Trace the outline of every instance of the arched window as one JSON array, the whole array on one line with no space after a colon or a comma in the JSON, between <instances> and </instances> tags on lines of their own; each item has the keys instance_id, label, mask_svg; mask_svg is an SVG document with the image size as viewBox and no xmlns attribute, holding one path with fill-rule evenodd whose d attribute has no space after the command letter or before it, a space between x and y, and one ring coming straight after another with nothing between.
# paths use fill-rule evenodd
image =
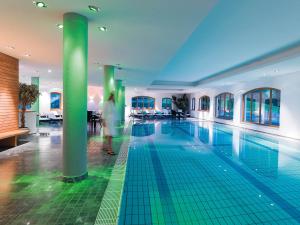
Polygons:
<instances>
[{"instance_id":1,"label":"arched window","mask_svg":"<svg viewBox=\"0 0 300 225\"><path fill-rule=\"evenodd\" d=\"M192 98L191 110L194 111L195 111L195 98Z\"/></svg>"},{"instance_id":2,"label":"arched window","mask_svg":"<svg viewBox=\"0 0 300 225\"><path fill-rule=\"evenodd\" d=\"M172 99L170 98L162 98L162 109L172 109Z\"/></svg>"},{"instance_id":3,"label":"arched window","mask_svg":"<svg viewBox=\"0 0 300 225\"><path fill-rule=\"evenodd\" d=\"M234 97L232 93L222 93L215 97L216 103L215 117L228 120L232 120L233 118Z\"/></svg>"},{"instance_id":4,"label":"arched window","mask_svg":"<svg viewBox=\"0 0 300 225\"><path fill-rule=\"evenodd\" d=\"M132 97L132 108L138 108L142 109L145 108L150 109L154 109L155 105L155 99L151 97L147 96L135 96L137 97Z\"/></svg>"},{"instance_id":5,"label":"arched window","mask_svg":"<svg viewBox=\"0 0 300 225\"><path fill-rule=\"evenodd\" d=\"M265 125L278 126L280 125L280 90L272 88L258 88L248 92L243 95L243 121L253 123Z\"/></svg>"},{"instance_id":6,"label":"arched window","mask_svg":"<svg viewBox=\"0 0 300 225\"><path fill-rule=\"evenodd\" d=\"M210 100L209 96L202 96L199 100L199 110L204 111L209 111L210 105Z\"/></svg>"}]
</instances>

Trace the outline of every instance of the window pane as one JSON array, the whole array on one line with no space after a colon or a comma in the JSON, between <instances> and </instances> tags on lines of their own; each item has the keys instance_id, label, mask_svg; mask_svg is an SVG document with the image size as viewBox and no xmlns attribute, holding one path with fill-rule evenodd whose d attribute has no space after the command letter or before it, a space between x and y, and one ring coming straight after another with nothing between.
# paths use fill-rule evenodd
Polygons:
<instances>
[{"instance_id":1,"label":"window pane","mask_svg":"<svg viewBox=\"0 0 300 225\"><path fill-rule=\"evenodd\" d=\"M144 108L148 108L149 106L149 98L147 97L143 97L144 101L143 99L143 104Z\"/></svg>"},{"instance_id":2,"label":"window pane","mask_svg":"<svg viewBox=\"0 0 300 225\"><path fill-rule=\"evenodd\" d=\"M230 97L228 105L229 109L229 113L230 111L229 115L230 115L228 119L232 119L231 120L233 119L234 105L234 97L231 93L230 96Z\"/></svg>"},{"instance_id":3,"label":"window pane","mask_svg":"<svg viewBox=\"0 0 300 225\"><path fill-rule=\"evenodd\" d=\"M143 97L138 97L138 107L141 108L143 107Z\"/></svg>"},{"instance_id":4,"label":"window pane","mask_svg":"<svg viewBox=\"0 0 300 225\"><path fill-rule=\"evenodd\" d=\"M135 108L137 107L137 98L132 98L132 107Z\"/></svg>"},{"instance_id":5,"label":"window pane","mask_svg":"<svg viewBox=\"0 0 300 225\"><path fill-rule=\"evenodd\" d=\"M206 97L206 101L205 104L206 102L205 109L206 110L208 111L210 107L210 98L208 97Z\"/></svg>"},{"instance_id":6,"label":"window pane","mask_svg":"<svg viewBox=\"0 0 300 225\"><path fill-rule=\"evenodd\" d=\"M218 95L215 99L215 103L216 101L215 106L215 115L218 119L219 117L220 103L220 99Z\"/></svg>"},{"instance_id":7,"label":"window pane","mask_svg":"<svg viewBox=\"0 0 300 225\"><path fill-rule=\"evenodd\" d=\"M204 96L203 98L202 96L201 103L201 110L203 110L208 111L209 109L209 97L208 96Z\"/></svg>"},{"instance_id":8,"label":"window pane","mask_svg":"<svg viewBox=\"0 0 300 225\"><path fill-rule=\"evenodd\" d=\"M165 109L171 109L172 107L172 99L168 98L163 98L162 101L162 108Z\"/></svg>"},{"instance_id":9,"label":"window pane","mask_svg":"<svg viewBox=\"0 0 300 225\"><path fill-rule=\"evenodd\" d=\"M249 93L245 95L244 98L245 105L244 112L244 121L249 122L251 121L251 93Z\"/></svg>"},{"instance_id":10,"label":"window pane","mask_svg":"<svg viewBox=\"0 0 300 225\"><path fill-rule=\"evenodd\" d=\"M272 106L271 121L272 125L279 126L280 124L280 91L278 90L274 90L273 88L272 93Z\"/></svg>"},{"instance_id":11,"label":"window pane","mask_svg":"<svg viewBox=\"0 0 300 225\"><path fill-rule=\"evenodd\" d=\"M166 100L164 97L162 100L162 108L163 110L166 106L166 102L165 104Z\"/></svg>"},{"instance_id":12,"label":"window pane","mask_svg":"<svg viewBox=\"0 0 300 225\"><path fill-rule=\"evenodd\" d=\"M150 98L150 108L152 108L152 110L155 106L154 107L155 103L155 99L154 98Z\"/></svg>"},{"instance_id":13,"label":"window pane","mask_svg":"<svg viewBox=\"0 0 300 225\"><path fill-rule=\"evenodd\" d=\"M257 91L257 92L252 93L252 117L251 121L255 123L259 123L259 112L260 108L259 110L260 102L260 92Z\"/></svg>"},{"instance_id":14,"label":"window pane","mask_svg":"<svg viewBox=\"0 0 300 225\"><path fill-rule=\"evenodd\" d=\"M221 94L220 98L219 102L220 100L220 105L219 114L220 118L224 118L225 114L224 107L225 103L224 99L224 95L222 95Z\"/></svg>"},{"instance_id":15,"label":"window pane","mask_svg":"<svg viewBox=\"0 0 300 225\"><path fill-rule=\"evenodd\" d=\"M226 119L230 119L231 118L230 113L231 115L231 107L230 98L230 94L226 94L225 97L225 114L224 114Z\"/></svg>"},{"instance_id":16,"label":"window pane","mask_svg":"<svg viewBox=\"0 0 300 225\"><path fill-rule=\"evenodd\" d=\"M168 98L167 101L168 99L167 106L168 109L172 109L172 99Z\"/></svg>"},{"instance_id":17,"label":"window pane","mask_svg":"<svg viewBox=\"0 0 300 225\"><path fill-rule=\"evenodd\" d=\"M195 98L192 98L192 110L195 110Z\"/></svg>"},{"instance_id":18,"label":"window pane","mask_svg":"<svg viewBox=\"0 0 300 225\"><path fill-rule=\"evenodd\" d=\"M265 124L266 125L270 124L270 117L269 119L270 113L270 89L265 89L261 91L262 95L261 112L261 124Z\"/></svg>"}]
</instances>

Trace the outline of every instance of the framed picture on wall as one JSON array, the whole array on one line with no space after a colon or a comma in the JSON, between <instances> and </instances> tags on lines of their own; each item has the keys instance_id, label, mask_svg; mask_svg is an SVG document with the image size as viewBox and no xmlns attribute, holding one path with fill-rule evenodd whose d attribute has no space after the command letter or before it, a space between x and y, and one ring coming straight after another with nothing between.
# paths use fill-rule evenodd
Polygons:
<instances>
[{"instance_id":1,"label":"framed picture on wall","mask_svg":"<svg viewBox=\"0 0 300 225\"><path fill-rule=\"evenodd\" d=\"M55 92L51 92L50 95L50 109L53 110L57 109L61 109L61 93Z\"/></svg>"}]
</instances>

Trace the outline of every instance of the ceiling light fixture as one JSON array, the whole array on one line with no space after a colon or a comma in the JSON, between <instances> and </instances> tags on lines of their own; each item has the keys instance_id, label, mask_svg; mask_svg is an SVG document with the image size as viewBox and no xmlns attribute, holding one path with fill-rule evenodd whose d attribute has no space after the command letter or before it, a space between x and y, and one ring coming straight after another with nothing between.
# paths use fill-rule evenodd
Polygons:
<instances>
[{"instance_id":1,"label":"ceiling light fixture","mask_svg":"<svg viewBox=\"0 0 300 225\"><path fill-rule=\"evenodd\" d=\"M100 8L96 6L90 5L88 6L89 10L90 10L94 12L99 12L100 10Z\"/></svg>"},{"instance_id":2,"label":"ceiling light fixture","mask_svg":"<svg viewBox=\"0 0 300 225\"><path fill-rule=\"evenodd\" d=\"M41 8L46 8L47 6L44 2L38 1L33 1L33 3L36 7Z\"/></svg>"},{"instance_id":3,"label":"ceiling light fixture","mask_svg":"<svg viewBox=\"0 0 300 225\"><path fill-rule=\"evenodd\" d=\"M30 57L31 55L27 53L23 55L26 57Z\"/></svg>"},{"instance_id":4,"label":"ceiling light fixture","mask_svg":"<svg viewBox=\"0 0 300 225\"><path fill-rule=\"evenodd\" d=\"M63 24L58 24L56 25L59 29L63 29Z\"/></svg>"},{"instance_id":5,"label":"ceiling light fixture","mask_svg":"<svg viewBox=\"0 0 300 225\"><path fill-rule=\"evenodd\" d=\"M103 26L98 28L99 30L104 32L107 31L107 27Z\"/></svg>"},{"instance_id":6,"label":"ceiling light fixture","mask_svg":"<svg viewBox=\"0 0 300 225\"><path fill-rule=\"evenodd\" d=\"M48 69L48 73L51 73L53 71L50 69Z\"/></svg>"}]
</instances>

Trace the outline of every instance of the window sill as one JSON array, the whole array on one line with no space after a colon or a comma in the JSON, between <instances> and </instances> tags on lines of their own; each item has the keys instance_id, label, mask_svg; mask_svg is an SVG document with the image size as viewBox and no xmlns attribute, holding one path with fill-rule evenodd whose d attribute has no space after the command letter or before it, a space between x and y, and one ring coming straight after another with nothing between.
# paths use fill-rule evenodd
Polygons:
<instances>
[{"instance_id":1,"label":"window sill","mask_svg":"<svg viewBox=\"0 0 300 225\"><path fill-rule=\"evenodd\" d=\"M268 128L273 128L277 129L280 128L280 124L279 126L274 125L270 125L262 124L251 122L242 121L239 123L246 125L253 125L260 126Z\"/></svg>"}]
</instances>

